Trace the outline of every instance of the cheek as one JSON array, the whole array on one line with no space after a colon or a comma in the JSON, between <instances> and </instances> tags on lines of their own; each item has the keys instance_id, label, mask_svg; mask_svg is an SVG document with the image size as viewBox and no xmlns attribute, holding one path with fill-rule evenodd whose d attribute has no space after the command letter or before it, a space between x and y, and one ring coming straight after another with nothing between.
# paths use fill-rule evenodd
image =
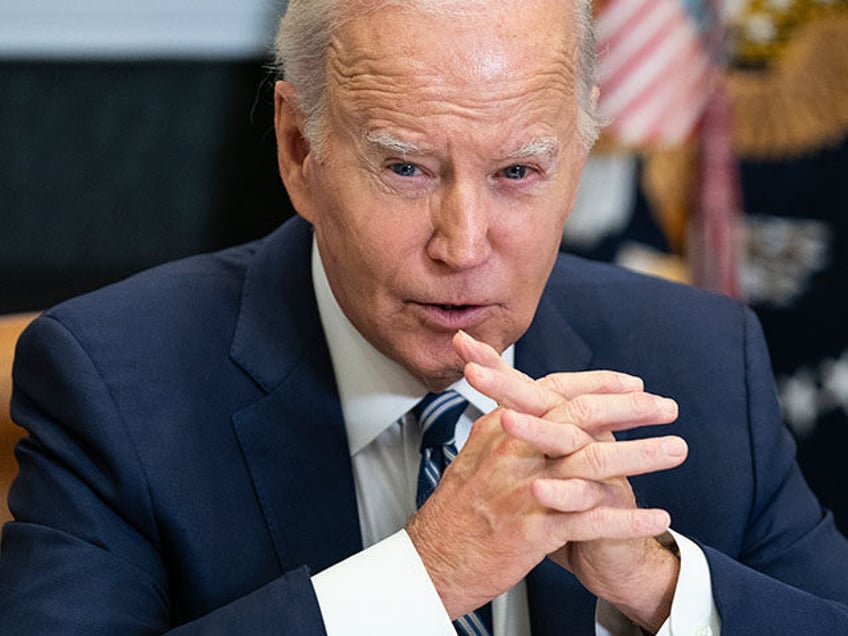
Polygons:
<instances>
[{"instance_id":1,"label":"cheek","mask_svg":"<svg viewBox=\"0 0 848 636\"><path fill-rule=\"evenodd\" d=\"M317 236L322 243L333 247L337 257L360 245L360 241L368 235L364 227L363 208L361 198L357 194L355 184L344 178L344 171L334 169L333 164L316 167L312 189L314 193L315 208L313 222Z\"/></svg>"},{"instance_id":2,"label":"cheek","mask_svg":"<svg viewBox=\"0 0 848 636\"><path fill-rule=\"evenodd\" d=\"M524 218L522 223L511 226L502 236L500 253L503 259L505 279L510 281L510 289L506 290L514 301L511 305L513 310L520 314L522 320L531 317L560 249L562 228L566 214L560 203L560 208L540 207Z\"/></svg>"},{"instance_id":3,"label":"cheek","mask_svg":"<svg viewBox=\"0 0 848 636\"><path fill-rule=\"evenodd\" d=\"M408 286L410 276L414 274L413 264L416 258L416 245L415 238L403 214L389 213L377 206L372 197L361 197L355 192L340 192L322 214L320 223L316 225L316 234L322 254L326 261L331 259L337 280L344 281L345 290L339 290L346 295L355 295L371 303L382 305L386 299Z\"/></svg>"},{"instance_id":4,"label":"cheek","mask_svg":"<svg viewBox=\"0 0 848 636\"><path fill-rule=\"evenodd\" d=\"M411 260L422 253L429 237L427 220L429 216L426 205L420 201L409 201L396 196L388 196L368 178L345 184L334 193L335 231L339 233L337 240L347 245L347 249L355 251L376 269L385 272L392 269L401 270L409 265Z\"/></svg>"},{"instance_id":5,"label":"cheek","mask_svg":"<svg viewBox=\"0 0 848 636\"><path fill-rule=\"evenodd\" d=\"M559 250L563 228L570 210L564 202L569 193L559 189L554 193L546 196L507 206L497 212L500 220L497 224L497 242L504 246L514 264L521 270L527 271L543 267L540 263L552 262Z\"/></svg>"}]
</instances>

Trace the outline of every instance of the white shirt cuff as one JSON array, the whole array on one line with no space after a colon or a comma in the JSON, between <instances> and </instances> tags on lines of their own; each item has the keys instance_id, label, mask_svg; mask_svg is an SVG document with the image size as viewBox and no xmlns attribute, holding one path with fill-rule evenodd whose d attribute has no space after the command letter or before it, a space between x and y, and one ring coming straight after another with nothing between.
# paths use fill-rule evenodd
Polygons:
<instances>
[{"instance_id":1,"label":"white shirt cuff","mask_svg":"<svg viewBox=\"0 0 848 636\"><path fill-rule=\"evenodd\" d=\"M313 584L328 636L343 636L357 634L373 636L404 634L412 636L455 636L456 632L423 564L405 530L401 530L385 539L312 577Z\"/></svg>"},{"instance_id":2,"label":"white shirt cuff","mask_svg":"<svg viewBox=\"0 0 848 636\"><path fill-rule=\"evenodd\" d=\"M673 531L669 531L677 544L680 556L680 570L672 604L670 617L657 632L657 636L720 636L720 618L713 598L710 572L707 560L702 550L692 541ZM596 612L596 636L633 636L643 633L613 606L599 599Z\"/></svg>"}]
</instances>

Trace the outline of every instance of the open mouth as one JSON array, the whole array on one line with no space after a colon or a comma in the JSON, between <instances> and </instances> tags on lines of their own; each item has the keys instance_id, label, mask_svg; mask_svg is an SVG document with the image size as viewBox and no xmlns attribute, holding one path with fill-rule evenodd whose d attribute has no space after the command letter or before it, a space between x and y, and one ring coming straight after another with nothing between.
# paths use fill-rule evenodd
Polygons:
<instances>
[{"instance_id":1,"label":"open mouth","mask_svg":"<svg viewBox=\"0 0 848 636\"><path fill-rule=\"evenodd\" d=\"M452 305L444 304L442 305L436 305L441 309L445 311L462 311L470 309L476 306L472 305Z\"/></svg>"}]
</instances>

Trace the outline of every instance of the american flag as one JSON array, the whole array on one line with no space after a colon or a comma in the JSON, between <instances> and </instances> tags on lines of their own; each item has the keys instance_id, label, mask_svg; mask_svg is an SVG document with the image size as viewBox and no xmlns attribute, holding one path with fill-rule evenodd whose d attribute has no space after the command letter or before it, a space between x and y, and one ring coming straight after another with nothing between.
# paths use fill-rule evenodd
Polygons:
<instances>
[{"instance_id":1,"label":"american flag","mask_svg":"<svg viewBox=\"0 0 848 636\"><path fill-rule=\"evenodd\" d=\"M608 122L607 135L618 144L644 150L675 146L693 138L700 142L700 171L689 222L688 258L697 284L735 296L739 294L734 233L740 208L740 190L737 164L730 147L730 114L726 96L718 79L722 33L719 20L724 2L719 0L598 0L596 26L599 52L598 83L600 89L599 112Z\"/></svg>"},{"instance_id":2,"label":"american flag","mask_svg":"<svg viewBox=\"0 0 848 636\"><path fill-rule=\"evenodd\" d=\"M705 38L702 38L693 15L680 0L609 0L601 4L596 23L599 55L598 84L601 92L599 106L600 115L609 122L607 131L618 143L636 147L673 145L685 140L695 129L710 95L712 83L712 65Z\"/></svg>"}]
</instances>

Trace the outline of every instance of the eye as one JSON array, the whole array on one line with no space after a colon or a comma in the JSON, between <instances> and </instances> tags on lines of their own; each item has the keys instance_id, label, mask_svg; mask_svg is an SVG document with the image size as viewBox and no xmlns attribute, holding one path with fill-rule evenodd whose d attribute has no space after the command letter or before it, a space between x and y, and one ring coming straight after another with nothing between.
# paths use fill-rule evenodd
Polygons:
<instances>
[{"instance_id":1,"label":"eye","mask_svg":"<svg viewBox=\"0 0 848 636\"><path fill-rule=\"evenodd\" d=\"M412 163L394 163L389 166L389 169L397 175L403 177L415 177L419 172L418 167Z\"/></svg>"},{"instance_id":2,"label":"eye","mask_svg":"<svg viewBox=\"0 0 848 636\"><path fill-rule=\"evenodd\" d=\"M516 165L512 165L503 170L502 174L505 178L513 180L521 180L526 178L530 168L525 165L518 164Z\"/></svg>"}]
</instances>

